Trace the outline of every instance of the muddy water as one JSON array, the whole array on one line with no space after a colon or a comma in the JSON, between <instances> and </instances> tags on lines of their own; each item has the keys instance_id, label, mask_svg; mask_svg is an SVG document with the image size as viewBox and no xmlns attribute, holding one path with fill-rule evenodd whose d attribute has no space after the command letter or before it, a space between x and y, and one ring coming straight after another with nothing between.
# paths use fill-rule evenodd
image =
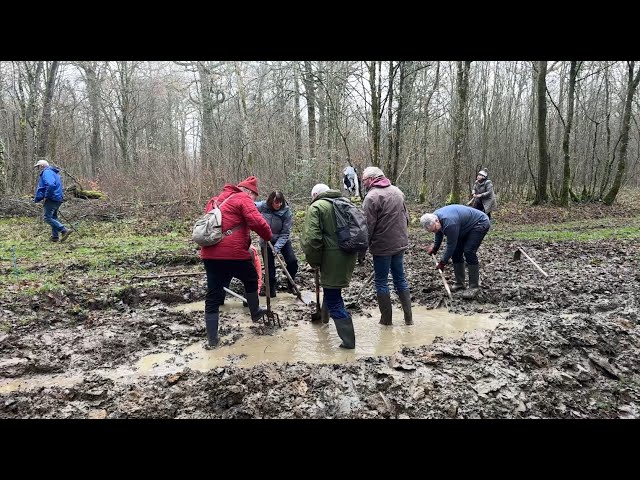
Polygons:
<instances>
[{"instance_id":1,"label":"muddy water","mask_svg":"<svg viewBox=\"0 0 640 480\"><path fill-rule=\"evenodd\" d=\"M405 326L401 310L393 309L394 326L379 326L379 311L369 310L353 318L356 335L356 349L347 350L337 347L341 342L332 320L328 325L305 323L277 331L271 336L244 336L232 345L220 347L214 350L205 350L198 343L185 349L184 354L194 354L186 365L195 370L204 371L231 363L240 366L251 366L265 362L343 363L365 356L386 356L401 350L403 346L416 346L430 344L436 336L451 337L460 337L464 332L479 328L494 329L499 322L499 318L490 318L489 314L469 316L451 314L444 310L428 310L423 307L413 306L414 325Z\"/></svg>"},{"instance_id":2,"label":"muddy water","mask_svg":"<svg viewBox=\"0 0 640 480\"><path fill-rule=\"evenodd\" d=\"M500 315L490 314L478 314L469 316L453 314L444 309L431 310L417 305L413 306L414 325L408 326L404 325L402 310L393 308L394 326L383 326L379 324L379 312L377 308L366 310L353 318L356 335L356 349L348 350L337 347L341 343L333 323L316 325L309 322L300 322L274 331L273 335L255 335L249 328L252 324L249 318L247 309L242 307L241 300L226 299L225 305L221 307L221 326L227 320L241 327L244 333L235 343L225 345L225 336L221 337L222 344L214 350L205 350L203 339L181 350L169 341L165 346L167 351L142 356L134 365L119 367L115 369L95 369L91 373L120 382L130 383L143 376L154 376L175 373L183 370L187 367L200 372L231 364L246 367L266 362L290 363L299 362L321 364L350 362L361 357L390 355L401 350L403 346L416 346L430 344L436 336L460 338L464 332L476 329L494 329L502 320ZM84 380L83 374L42 375L25 378L0 380L0 393L53 386L70 387ZM272 301L272 308L284 316L288 307L298 302L292 295L281 294ZM204 301L178 306L174 310L195 311L204 310Z\"/></svg>"},{"instance_id":3,"label":"muddy water","mask_svg":"<svg viewBox=\"0 0 640 480\"><path fill-rule=\"evenodd\" d=\"M24 390L44 388L53 386L66 387L70 387L82 381L83 379L81 375L65 376L67 375L41 375L25 378L2 380L0 380L0 393L7 393L20 390Z\"/></svg>"}]
</instances>

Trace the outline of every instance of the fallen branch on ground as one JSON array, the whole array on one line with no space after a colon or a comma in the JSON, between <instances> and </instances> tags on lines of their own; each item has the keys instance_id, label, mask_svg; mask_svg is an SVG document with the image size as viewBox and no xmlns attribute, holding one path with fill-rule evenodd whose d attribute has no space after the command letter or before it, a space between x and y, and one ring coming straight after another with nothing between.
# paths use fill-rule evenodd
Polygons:
<instances>
[{"instance_id":1,"label":"fallen branch on ground","mask_svg":"<svg viewBox=\"0 0 640 480\"><path fill-rule=\"evenodd\" d=\"M181 273L154 275L145 276L139 275L134 276L130 279L147 279L168 278L172 277L193 276L204 275L205 272L181 272Z\"/></svg>"}]
</instances>

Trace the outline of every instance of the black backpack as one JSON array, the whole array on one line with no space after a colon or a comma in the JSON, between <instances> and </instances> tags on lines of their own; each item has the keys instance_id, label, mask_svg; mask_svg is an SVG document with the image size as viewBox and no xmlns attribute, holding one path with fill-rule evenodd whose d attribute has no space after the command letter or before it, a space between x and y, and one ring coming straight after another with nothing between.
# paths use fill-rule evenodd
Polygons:
<instances>
[{"instance_id":1,"label":"black backpack","mask_svg":"<svg viewBox=\"0 0 640 480\"><path fill-rule=\"evenodd\" d=\"M338 245L340 249L346 253L355 253L367 251L368 245L368 231L366 218L362 210L347 199L343 197L337 198L323 198L332 203L336 217Z\"/></svg>"}]
</instances>

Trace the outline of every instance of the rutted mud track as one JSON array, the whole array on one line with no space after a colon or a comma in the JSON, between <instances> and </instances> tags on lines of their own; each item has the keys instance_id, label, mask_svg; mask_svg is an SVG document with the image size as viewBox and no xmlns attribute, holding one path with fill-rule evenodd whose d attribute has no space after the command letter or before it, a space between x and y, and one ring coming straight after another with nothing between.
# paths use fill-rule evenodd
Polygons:
<instances>
[{"instance_id":1,"label":"rutted mud track","mask_svg":"<svg viewBox=\"0 0 640 480\"><path fill-rule=\"evenodd\" d=\"M172 375L141 377L133 383L115 382L95 374L94 370L133 364L145 353L180 349L206 337L202 314L169 311L168 306L202 299L205 289L204 276L157 279L153 284L133 282L116 296L105 295L106 286L71 275L62 294L46 294L3 306L0 315L12 324L9 332L0 333L0 378L25 379L34 375L60 373L81 375L81 382L71 386L43 386L0 394L0 418L95 418L161 417L166 418L533 418L623 418L640 416L640 335L638 311L640 247L637 241L561 242L508 242L494 239L489 235L480 249L482 293L474 302L455 298L448 308L456 313L495 312L512 321L492 331L483 330L466 333L462 339L438 339L430 346L407 348L392 357L366 358L344 365L265 364L250 368L225 367L202 373L188 369ZM431 307L443 304L444 290L430 260L421 248L429 240L421 233L413 231L406 265L414 303ZM154 258L152 273L203 270L195 258L176 262ZM371 267L367 264L357 266L352 285L345 292L346 304L355 299ZM550 274L546 279L525 259L511 261L519 244ZM222 321L222 343L233 343L243 332L232 322ZM296 305L288 309L287 324L309 320L310 308ZM375 306L374 289L368 287L357 308ZM302 289L313 290L311 273L301 269ZM269 333L255 327L253 333Z\"/></svg>"}]
</instances>

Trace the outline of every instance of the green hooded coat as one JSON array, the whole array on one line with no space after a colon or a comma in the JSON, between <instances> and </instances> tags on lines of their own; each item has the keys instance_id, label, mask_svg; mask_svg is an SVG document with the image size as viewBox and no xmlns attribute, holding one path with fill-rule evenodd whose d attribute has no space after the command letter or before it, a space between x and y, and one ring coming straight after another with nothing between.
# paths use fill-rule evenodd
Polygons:
<instances>
[{"instance_id":1,"label":"green hooded coat","mask_svg":"<svg viewBox=\"0 0 640 480\"><path fill-rule=\"evenodd\" d=\"M323 288L344 288L349 285L356 263L357 253L350 254L343 252L338 246L338 241L336 233L336 219L332 202L322 200L328 198L338 198L342 196L338 190L329 190L319 194L309 206L305 215L305 220L300 239L302 249L305 254L307 262L313 267L320 267L321 272L320 281Z\"/></svg>"}]
</instances>

